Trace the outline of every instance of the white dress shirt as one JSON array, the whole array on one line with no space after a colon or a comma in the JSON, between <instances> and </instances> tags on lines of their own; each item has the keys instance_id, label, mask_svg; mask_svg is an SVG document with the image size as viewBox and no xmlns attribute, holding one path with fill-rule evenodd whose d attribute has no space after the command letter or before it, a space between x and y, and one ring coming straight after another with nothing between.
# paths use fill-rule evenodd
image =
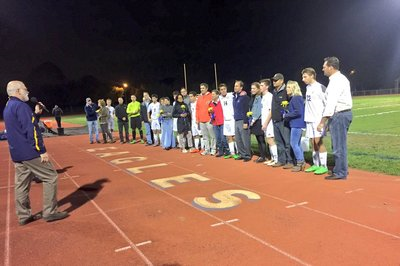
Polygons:
<instances>
[{"instance_id":1,"label":"white dress shirt","mask_svg":"<svg viewBox=\"0 0 400 266\"><path fill-rule=\"evenodd\" d=\"M331 117L336 113L342 111L347 110L352 108L352 100L349 80L339 71L329 77L330 80L325 94L326 94L325 108L323 113L323 117Z\"/></svg>"}]
</instances>

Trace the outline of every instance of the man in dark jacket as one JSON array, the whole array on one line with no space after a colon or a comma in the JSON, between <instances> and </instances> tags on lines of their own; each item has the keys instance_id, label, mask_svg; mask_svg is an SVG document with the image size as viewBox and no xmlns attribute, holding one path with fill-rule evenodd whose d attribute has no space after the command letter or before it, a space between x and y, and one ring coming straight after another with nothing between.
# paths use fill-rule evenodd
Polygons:
<instances>
[{"instance_id":1,"label":"man in dark jacket","mask_svg":"<svg viewBox=\"0 0 400 266\"><path fill-rule=\"evenodd\" d=\"M86 118L88 127L89 134L90 144L94 143L92 134L95 133L96 141L98 143L100 143L99 137L98 124L97 119L97 115L96 111L98 107L97 106L96 104L92 102L91 98L86 98L86 104L84 108L86 114Z\"/></svg>"},{"instance_id":2,"label":"man in dark jacket","mask_svg":"<svg viewBox=\"0 0 400 266\"><path fill-rule=\"evenodd\" d=\"M122 102L124 101L122 97L118 97L118 103L119 103L115 108L115 114L118 120L118 129L119 133L120 141L121 144L126 143L124 142L129 143L129 127L128 116L126 111L127 107L128 106ZM123 135L123 131L125 131L125 141Z\"/></svg>"},{"instance_id":3,"label":"man in dark jacket","mask_svg":"<svg viewBox=\"0 0 400 266\"><path fill-rule=\"evenodd\" d=\"M276 167L282 167L282 165L284 169L290 169L294 167L293 160L291 155L290 140L290 130L289 123L284 121L283 115L289 102L289 98L287 94L286 89L284 82L284 76L280 73L276 73L272 78L274 89L272 93L273 95L272 102L271 113L274 129L274 133L275 141L277 145L278 155L278 163L271 166Z\"/></svg>"},{"instance_id":4,"label":"man in dark jacket","mask_svg":"<svg viewBox=\"0 0 400 266\"><path fill-rule=\"evenodd\" d=\"M249 110L249 102L250 98L243 89L243 81L237 80L234 85L233 103L235 124L235 137L239 156L234 156L235 160L242 160L245 162L251 161L251 145L249 124L248 122L247 113Z\"/></svg>"},{"instance_id":5,"label":"man in dark jacket","mask_svg":"<svg viewBox=\"0 0 400 266\"><path fill-rule=\"evenodd\" d=\"M34 175L43 181L43 219L48 222L63 219L69 216L67 212L57 212L57 173L49 159L39 127L30 107L25 102L29 100L28 95L29 93L25 85L20 81L10 81L7 86L7 92L9 99L3 113L4 120L8 135L8 139L10 154L15 166L15 188L16 212L20 225L25 225L40 218L40 215L32 215L29 196L30 184Z\"/></svg>"},{"instance_id":6,"label":"man in dark jacket","mask_svg":"<svg viewBox=\"0 0 400 266\"><path fill-rule=\"evenodd\" d=\"M54 116L57 123L58 128L59 128L63 127L61 125L61 117L63 113L62 109L57 105L55 105L52 111L52 113Z\"/></svg>"}]
</instances>

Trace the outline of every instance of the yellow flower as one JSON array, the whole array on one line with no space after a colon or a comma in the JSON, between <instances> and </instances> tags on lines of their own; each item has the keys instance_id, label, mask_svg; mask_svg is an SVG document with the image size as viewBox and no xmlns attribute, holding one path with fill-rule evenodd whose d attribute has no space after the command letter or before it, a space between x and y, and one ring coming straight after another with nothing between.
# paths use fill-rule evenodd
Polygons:
<instances>
[{"instance_id":1,"label":"yellow flower","mask_svg":"<svg viewBox=\"0 0 400 266\"><path fill-rule=\"evenodd\" d=\"M186 108L185 105L182 104L181 107L181 109L185 109Z\"/></svg>"},{"instance_id":2,"label":"yellow flower","mask_svg":"<svg viewBox=\"0 0 400 266\"><path fill-rule=\"evenodd\" d=\"M214 107L209 107L208 110L209 113L212 113L214 111L213 108Z\"/></svg>"},{"instance_id":3,"label":"yellow flower","mask_svg":"<svg viewBox=\"0 0 400 266\"><path fill-rule=\"evenodd\" d=\"M289 102L287 101L282 101L281 104L281 106L285 108L286 107L288 106Z\"/></svg>"},{"instance_id":4,"label":"yellow flower","mask_svg":"<svg viewBox=\"0 0 400 266\"><path fill-rule=\"evenodd\" d=\"M163 114L164 111L162 110L161 109L159 113L162 114Z\"/></svg>"},{"instance_id":5,"label":"yellow flower","mask_svg":"<svg viewBox=\"0 0 400 266\"><path fill-rule=\"evenodd\" d=\"M254 113L250 111L248 112L247 113L247 117L251 117L253 114Z\"/></svg>"}]
</instances>

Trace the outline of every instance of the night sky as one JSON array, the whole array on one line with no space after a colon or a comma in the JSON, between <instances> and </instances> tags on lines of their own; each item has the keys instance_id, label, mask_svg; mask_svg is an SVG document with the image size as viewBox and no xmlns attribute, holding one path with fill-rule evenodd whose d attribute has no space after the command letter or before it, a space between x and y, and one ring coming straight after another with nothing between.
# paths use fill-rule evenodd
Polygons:
<instances>
[{"instance_id":1,"label":"night sky","mask_svg":"<svg viewBox=\"0 0 400 266\"><path fill-rule=\"evenodd\" d=\"M243 79L247 87L252 82L281 71L289 79L301 81L300 73L302 68L311 66L317 70L317 79L326 84L327 80L321 72L324 57L333 55L339 57L343 74L349 75L350 70L355 69L355 74L350 78L356 90L394 87L394 80L400 76L400 0L328 1L307 0L275 1L172 1L168 0L140 1L88 1L60 0L54 1L0 0L0 84L3 89L10 79L26 79L34 69L48 61L59 68L69 81L87 75L93 75L99 79L116 83L128 82L132 86L142 86L149 90L168 95L172 88L179 89L183 84L183 62L187 65L189 90L198 90L199 82L207 82L214 87L214 76L213 63L217 63L219 82L226 82L232 88L234 79Z\"/></svg>"}]
</instances>

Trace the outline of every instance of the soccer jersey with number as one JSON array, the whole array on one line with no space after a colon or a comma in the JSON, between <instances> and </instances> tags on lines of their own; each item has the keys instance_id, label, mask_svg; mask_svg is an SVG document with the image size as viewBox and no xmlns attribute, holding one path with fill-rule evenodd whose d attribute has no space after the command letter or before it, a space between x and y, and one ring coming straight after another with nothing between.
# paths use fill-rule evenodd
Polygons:
<instances>
[{"instance_id":1,"label":"soccer jersey with number","mask_svg":"<svg viewBox=\"0 0 400 266\"><path fill-rule=\"evenodd\" d=\"M148 110L149 114L151 111L151 117L152 121L154 119L158 119L160 110L160 104L159 102L153 103L153 102L148 106Z\"/></svg>"},{"instance_id":2,"label":"soccer jersey with number","mask_svg":"<svg viewBox=\"0 0 400 266\"><path fill-rule=\"evenodd\" d=\"M195 102L190 102L190 104L192 124L197 122L196 119L196 105L197 101Z\"/></svg>"},{"instance_id":3,"label":"soccer jersey with number","mask_svg":"<svg viewBox=\"0 0 400 266\"><path fill-rule=\"evenodd\" d=\"M304 119L305 122L320 122L324 108L325 104L325 95L324 91L326 90L326 87L318 82L314 82L313 84L309 84L306 88L305 110Z\"/></svg>"},{"instance_id":4,"label":"soccer jersey with number","mask_svg":"<svg viewBox=\"0 0 400 266\"><path fill-rule=\"evenodd\" d=\"M225 121L229 121L234 120L234 116L233 101L233 95L230 91L230 93L226 93L228 94L224 97L221 94L219 98L221 102Z\"/></svg>"}]
</instances>

